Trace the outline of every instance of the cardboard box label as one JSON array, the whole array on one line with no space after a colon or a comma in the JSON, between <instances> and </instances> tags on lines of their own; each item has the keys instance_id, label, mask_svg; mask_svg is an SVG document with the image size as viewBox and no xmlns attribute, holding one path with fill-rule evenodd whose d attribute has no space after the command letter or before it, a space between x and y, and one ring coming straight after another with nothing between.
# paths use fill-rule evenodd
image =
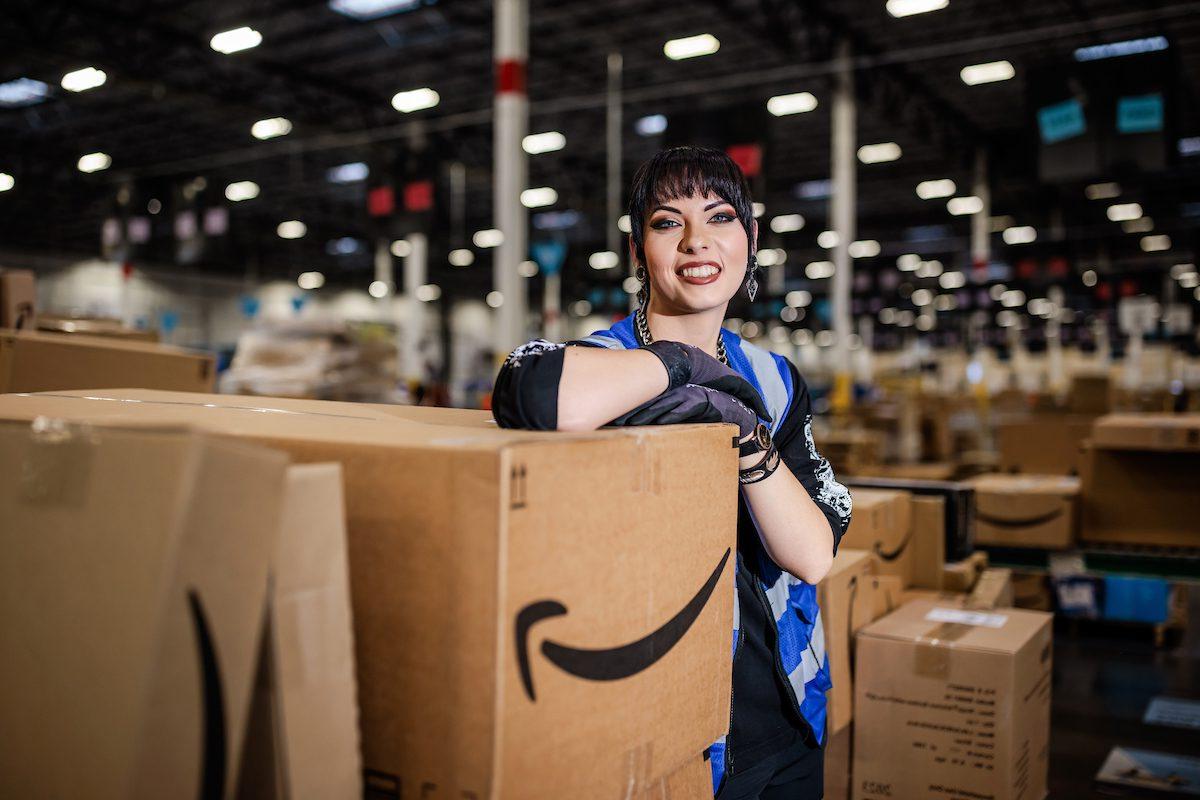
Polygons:
<instances>
[{"instance_id":1,"label":"cardboard box label","mask_svg":"<svg viewBox=\"0 0 1200 800\"><path fill-rule=\"evenodd\" d=\"M975 626L983 626L993 628L1002 628L1008 620L1007 615L985 613L941 607L934 607L925 616L926 620L936 622L961 624Z\"/></svg>"}]
</instances>

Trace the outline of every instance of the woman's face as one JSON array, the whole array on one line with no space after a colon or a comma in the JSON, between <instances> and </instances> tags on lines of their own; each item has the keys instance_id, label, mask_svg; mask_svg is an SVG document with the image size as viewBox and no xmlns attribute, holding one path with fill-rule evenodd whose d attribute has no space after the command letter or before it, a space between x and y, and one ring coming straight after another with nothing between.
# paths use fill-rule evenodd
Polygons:
<instances>
[{"instance_id":1,"label":"woman's face","mask_svg":"<svg viewBox=\"0 0 1200 800\"><path fill-rule=\"evenodd\" d=\"M667 313L694 313L725 306L741 286L746 273L750 241L732 206L719 197L694 195L687 198L674 198L649 209L644 234L644 251L651 288L651 299L657 310ZM755 222L753 230L756 237L757 226Z\"/></svg>"}]
</instances>

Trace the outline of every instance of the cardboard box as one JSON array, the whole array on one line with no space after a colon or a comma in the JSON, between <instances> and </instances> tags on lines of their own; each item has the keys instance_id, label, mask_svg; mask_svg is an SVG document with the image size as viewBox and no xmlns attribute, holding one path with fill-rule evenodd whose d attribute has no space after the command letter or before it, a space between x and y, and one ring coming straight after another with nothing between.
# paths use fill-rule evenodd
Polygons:
<instances>
[{"instance_id":1,"label":"cardboard box","mask_svg":"<svg viewBox=\"0 0 1200 800\"><path fill-rule=\"evenodd\" d=\"M49 315L39 315L36 328L40 332L90 336L156 343L160 341L159 333L156 329L131 327L116 319L99 318L64 317Z\"/></svg>"},{"instance_id":2,"label":"cardboard box","mask_svg":"<svg viewBox=\"0 0 1200 800\"><path fill-rule=\"evenodd\" d=\"M868 579L867 583L871 600L871 622L891 613L902 605L902 597L905 587L900 576L892 575L875 575Z\"/></svg>"},{"instance_id":3,"label":"cardboard box","mask_svg":"<svg viewBox=\"0 0 1200 800\"><path fill-rule=\"evenodd\" d=\"M925 589L908 589L901 592L899 605L903 606L915 601L929 601L939 605L943 605L948 607L961 608L965 607L968 595L960 592L937 591Z\"/></svg>"},{"instance_id":4,"label":"cardboard box","mask_svg":"<svg viewBox=\"0 0 1200 800\"><path fill-rule=\"evenodd\" d=\"M215 363L211 355L160 345L79 335L68 336L31 332L0 331L0 393L58 391L130 386L179 391L211 391L215 377Z\"/></svg>"},{"instance_id":5,"label":"cardboard box","mask_svg":"<svg viewBox=\"0 0 1200 800\"><path fill-rule=\"evenodd\" d=\"M942 587L942 570L946 561L945 548L945 498L938 496L913 496L913 572L912 587L940 591Z\"/></svg>"},{"instance_id":6,"label":"cardboard box","mask_svg":"<svg viewBox=\"0 0 1200 800\"><path fill-rule=\"evenodd\" d=\"M942 586L945 591L966 593L972 590L976 582L988 565L987 553L981 551L977 551L969 557L960 561L947 563L943 568Z\"/></svg>"},{"instance_id":7,"label":"cardboard box","mask_svg":"<svg viewBox=\"0 0 1200 800\"><path fill-rule=\"evenodd\" d=\"M852 763L853 727L849 726L836 733L827 734L824 758L824 800L850 800L852 777L851 769Z\"/></svg>"},{"instance_id":8,"label":"cardboard box","mask_svg":"<svg viewBox=\"0 0 1200 800\"><path fill-rule=\"evenodd\" d=\"M714 790L711 763L701 756L695 756L679 767L658 779L650 786L641 792L632 796L630 800L711 800L714 794Z\"/></svg>"},{"instance_id":9,"label":"cardboard box","mask_svg":"<svg viewBox=\"0 0 1200 800\"><path fill-rule=\"evenodd\" d=\"M996 428L996 440L999 453L999 469L1004 472L1062 475L1079 475L1083 444L1090 434L1095 417L1063 414L1038 414L1025 419L1000 422Z\"/></svg>"},{"instance_id":10,"label":"cardboard box","mask_svg":"<svg viewBox=\"0 0 1200 800\"><path fill-rule=\"evenodd\" d=\"M1012 580L1012 570L1005 568L988 568L982 573L964 602L964 608L980 610L987 610L1001 608L1008 608L1014 606L1014 590Z\"/></svg>"},{"instance_id":11,"label":"cardboard box","mask_svg":"<svg viewBox=\"0 0 1200 800\"><path fill-rule=\"evenodd\" d=\"M1050 612L1054 610L1053 593L1051 589L1047 575L1043 573L1031 573L1014 571L1012 575L1013 595L1013 607Z\"/></svg>"},{"instance_id":12,"label":"cardboard box","mask_svg":"<svg viewBox=\"0 0 1200 800\"><path fill-rule=\"evenodd\" d=\"M618 429L576 434L500 430L487 414L406 407L388 409L344 403L125 390L0 398L0 418L28 419L43 414L89 421L141 420L158 424L179 421L286 450L296 462L340 462L345 482L358 689L366 793L489 798L610 798L642 790L702 751L728 728L737 499L736 454L726 425L687 425Z\"/></svg>"},{"instance_id":13,"label":"cardboard box","mask_svg":"<svg viewBox=\"0 0 1200 800\"><path fill-rule=\"evenodd\" d=\"M1011 609L983 612L940 607L929 601L917 601L868 626L858 635L853 797L857 800L880 800L884 798L993 798L997 800L1038 800L1046 796L1052 657L1051 614Z\"/></svg>"},{"instance_id":14,"label":"cardboard box","mask_svg":"<svg viewBox=\"0 0 1200 800\"><path fill-rule=\"evenodd\" d=\"M1086 449L1083 469L1080 536L1084 541L1144 545L1194 547L1200 545L1200 493L1196 489L1196 478L1200 473L1200 414L1169 415L1113 415L1097 420L1093 445Z\"/></svg>"},{"instance_id":15,"label":"cardboard box","mask_svg":"<svg viewBox=\"0 0 1200 800\"><path fill-rule=\"evenodd\" d=\"M36 326L36 283L34 274L31 270L11 269L0 269L0 328L31 330Z\"/></svg>"},{"instance_id":16,"label":"cardboard box","mask_svg":"<svg viewBox=\"0 0 1200 800\"><path fill-rule=\"evenodd\" d=\"M899 575L905 587L911 584L913 572L912 527L912 497L908 492L895 490L860 489L853 492L854 508L850 525L838 546L869 551L876 557L878 574Z\"/></svg>"},{"instance_id":17,"label":"cardboard box","mask_svg":"<svg viewBox=\"0 0 1200 800\"><path fill-rule=\"evenodd\" d=\"M279 452L182 430L79 428L43 421L0 424L0 583L7 599L0 606L0 739L0 796L118 798L229 797L236 777L252 687L271 556L278 531L286 458Z\"/></svg>"},{"instance_id":18,"label":"cardboard box","mask_svg":"<svg viewBox=\"0 0 1200 800\"><path fill-rule=\"evenodd\" d=\"M943 481L951 479L954 475L957 469L954 463L944 462L937 462L877 465L864 472L866 476L892 478L903 480L924 480Z\"/></svg>"},{"instance_id":19,"label":"cardboard box","mask_svg":"<svg viewBox=\"0 0 1200 800\"><path fill-rule=\"evenodd\" d=\"M888 489L906 491L915 496L932 496L945 498L945 559L950 560L960 560L969 556L974 549L975 500L973 487L968 483L962 482L854 476L844 482L852 488ZM855 491L856 503L858 495Z\"/></svg>"},{"instance_id":20,"label":"cardboard box","mask_svg":"<svg viewBox=\"0 0 1200 800\"><path fill-rule=\"evenodd\" d=\"M875 431L852 429L835 429L826 432L818 437L820 451L830 463L838 475L858 474L867 471L873 471L882 459L883 445L883 436Z\"/></svg>"},{"instance_id":21,"label":"cardboard box","mask_svg":"<svg viewBox=\"0 0 1200 800\"><path fill-rule=\"evenodd\" d=\"M977 544L1025 548L1068 549L1074 544L1077 525L1076 509L1080 488L1079 478L1056 475L1006 475L996 474L977 477L971 481L976 491L976 516L975 535Z\"/></svg>"},{"instance_id":22,"label":"cardboard box","mask_svg":"<svg viewBox=\"0 0 1200 800\"><path fill-rule=\"evenodd\" d=\"M1112 403L1112 387L1110 377L1106 374L1089 375L1085 374L1080 374L1073 377L1068 394L1067 406L1070 412L1076 414L1104 414L1110 410Z\"/></svg>"},{"instance_id":23,"label":"cardboard box","mask_svg":"<svg viewBox=\"0 0 1200 800\"><path fill-rule=\"evenodd\" d=\"M362 798L362 788L344 504L340 464L292 465L288 471L280 533L273 563L269 615L260 651L260 672L239 783L239 798Z\"/></svg>"},{"instance_id":24,"label":"cardboard box","mask_svg":"<svg viewBox=\"0 0 1200 800\"><path fill-rule=\"evenodd\" d=\"M853 642L855 633L875 618L872 580L875 567L874 556L869 551L840 548L828 574L818 585L818 600L824 625L826 647L831 673L832 688L827 694L827 729L830 734L836 733L848 725L852 717Z\"/></svg>"}]
</instances>

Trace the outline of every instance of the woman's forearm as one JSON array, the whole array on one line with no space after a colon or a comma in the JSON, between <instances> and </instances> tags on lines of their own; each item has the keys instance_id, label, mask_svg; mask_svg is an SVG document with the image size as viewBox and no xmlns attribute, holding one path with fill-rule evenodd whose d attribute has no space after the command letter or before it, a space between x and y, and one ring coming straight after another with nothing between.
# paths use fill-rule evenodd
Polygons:
<instances>
[{"instance_id":1,"label":"woman's forearm","mask_svg":"<svg viewBox=\"0 0 1200 800\"><path fill-rule=\"evenodd\" d=\"M567 347L564 356L561 378L559 383L557 409L559 430L572 431L593 430L663 393L668 387L667 372L659 358L645 350L614 350L580 347Z\"/></svg>"},{"instance_id":2,"label":"woman's forearm","mask_svg":"<svg viewBox=\"0 0 1200 800\"><path fill-rule=\"evenodd\" d=\"M833 559L833 535L829 521L786 465L782 464L771 476L761 481L744 486L745 497L760 531L764 548L773 561L783 569L810 584L818 583L830 569ZM742 458L740 467L744 469L755 464L762 456L755 455Z\"/></svg>"}]
</instances>

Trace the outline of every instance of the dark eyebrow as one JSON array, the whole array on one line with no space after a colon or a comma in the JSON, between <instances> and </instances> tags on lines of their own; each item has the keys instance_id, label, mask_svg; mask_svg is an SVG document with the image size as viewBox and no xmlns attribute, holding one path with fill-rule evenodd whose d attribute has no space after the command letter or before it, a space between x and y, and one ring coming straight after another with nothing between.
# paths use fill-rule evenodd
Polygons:
<instances>
[{"instance_id":1,"label":"dark eyebrow","mask_svg":"<svg viewBox=\"0 0 1200 800\"><path fill-rule=\"evenodd\" d=\"M655 207L651 213L655 211L662 210L670 212L677 214L683 214L680 210L673 207L668 206L664 205L660 205Z\"/></svg>"},{"instance_id":2,"label":"dark eyebrow","mask_svg":"<svg viewBox=\"0 0 1200 800\"><path fill-rule=\"evenodd\" d=\"M727 201L722 200L718 200L711 203L706 206L704 210L706 212L712 209L722 205L728 205Z\"/></svg>"}]
</instances>

